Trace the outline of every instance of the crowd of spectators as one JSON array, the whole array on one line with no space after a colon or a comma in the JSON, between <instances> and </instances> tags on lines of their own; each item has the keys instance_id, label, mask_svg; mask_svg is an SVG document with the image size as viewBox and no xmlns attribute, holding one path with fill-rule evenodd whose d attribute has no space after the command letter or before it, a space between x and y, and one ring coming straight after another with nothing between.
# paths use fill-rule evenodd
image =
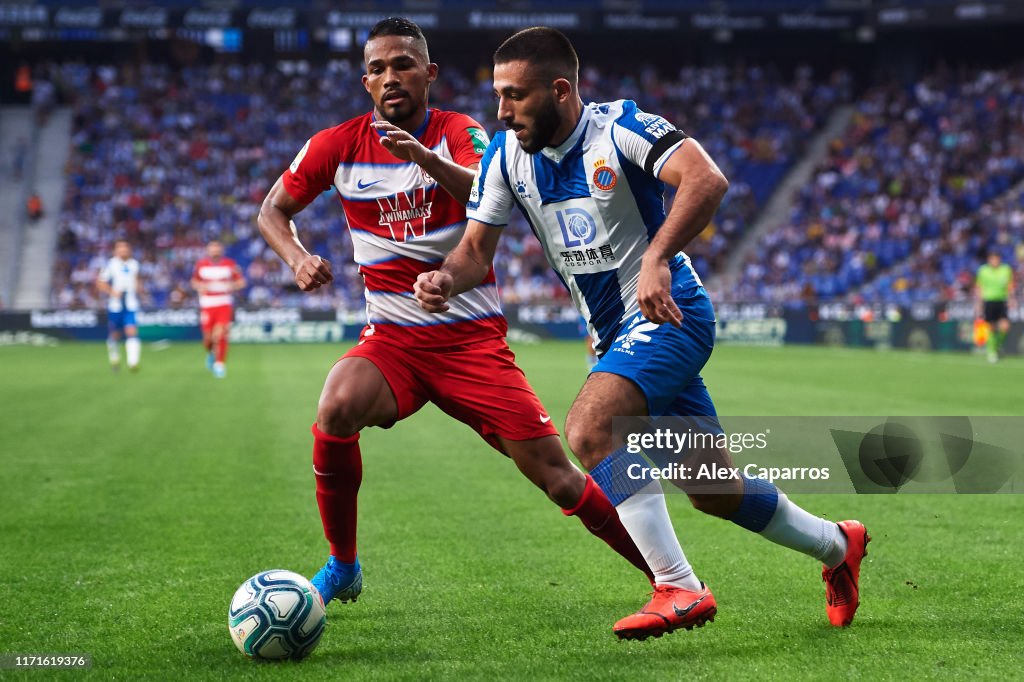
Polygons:
<instances>
[{"instance_id":1,"label":"crowd of spectators","mask_svg":"<svg viewBox=\"0 0 1024 682\"><path fill-rule=\"evenodd\" d=\"M343 264L352 251L341 215L326 197L317 200L302 214L302 236L308 246L337 263L338 287L304 296L291 286L291 274L261 240L254 221L264 194L314 131L359 112L361 88L358 78L326 68L315 73L236 65L176 71L158 64L97 68L69 64L61 70L63 85L76 93L73 136L53 284L54 303L62 307L95 306L92 283L115 238L128 238L140 263L150 306L191 306L195 294L187 287L192 268L208 240L218 238L245 269L249 284L242 303L312 307L356 307L360 294L356 270Z\"/></svg>"},{"instance_id":2,"label":"crowd of spectators","mask_svg":"<svg viewBox=\"0 0 1024 682\"><path fill-rule=\"evenodd\" d=\"M191 269L209 239L219 238L244 270L250 286L239 296L246 305L358 310L363 308L362 289L343 215L334 196L321 196L299 216L300 235L309 248L334 262L336 285L305 295L293 286L291 273L261 239L254 220L265 192L313 132L366 112L370 102L359 80L361 66L338 61L314 68L302 62L283 62L274 66L226 64L176 70L158 63L95 67L69 63L56 70L56 86L74 103L73 139L54 271L53 304L65 308L97 306L93 282L115 239L129 238L142 267L148 306L193 306L195 294L188 287ZM686 68L667 79L651 67L620 74L588 67L580 76L584 100L634 99L647 111L662 114L703 144L733 183L717 218L690 250L700 272L713 271L836 104L850 99L849 78L842 72L815 80L807 67L789 76L761 67ZM525 221L517 217L507 229L498 254L498 274L506 302L559 301L567 297ZM468 113L493 131L498 127L487 69L468 74L446 67L431 92L432 105Z\"/></svg>"},{"instance_id":3,"label":"crowd of spectators","mask_svg":"<svg viewBox=\"0 0 1024 682\"><path fill-rule=\"evenodd\" d=\"M907 306L920 302L938 303L975 300L974 286L977 270L990 251L997 251L1005 262L1018 271L1015 281L1017 291L1024 295L1024 272L1020 269L1024 261L1024 189L1017 188L983 205L975 214L951 222L949 230L936 240L931 240L909 258L855 291L851 298L856 303L884 302Z\"/></svg>"},{"instance_id":4,"label":"crowd of spectators","mask_svg":"<svg viewBox=\"0 0 1024 682\"><path fill-rule=\"evenodd\" d=\"M910 304L969 298L975 272L990 247L1001 248L1006 262L1016 265L1024 218L1019 194L1007 192L1024 178L1024 72L1017 68L1002 70L941 70L908 85L895 83L873 88L857 99L853 121L840 139L835 140L813 179L798 194L788 221L765 234L744 266L739 284L719 293L729 300L793 304L835 300Z\"/></svg>"}]
</instances>

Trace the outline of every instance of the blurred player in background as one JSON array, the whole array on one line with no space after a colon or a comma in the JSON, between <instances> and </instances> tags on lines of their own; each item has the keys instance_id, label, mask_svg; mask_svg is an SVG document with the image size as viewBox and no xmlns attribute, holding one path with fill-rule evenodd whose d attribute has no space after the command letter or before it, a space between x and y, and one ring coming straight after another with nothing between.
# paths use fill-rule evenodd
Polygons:
<instances>
[{"instance_id":1,"label":"blurred player in background","mask_svg":"<svg viewBox=\"0 0 1024 682\"><path fill-rule=\"evenodd\" d=\"M439 271L421 274L414 289L425 311L447 312L449 298L477 285L490 271L498 240L514 206L521 208L587 323L599 358L568 414L565 433L570 447L617 507L621 519L657 577L653 599L637 613L619 621L613 630L620 638L639 639L703 625L717 613L714 595L695 575L672 528L659 481L627 473L648 468L643 456L629 453L611 433L614 416L716 416L715 408L699 373L712 353L716 318L708 295L682 249L709 224L729 184L701 146L660 116L643 112L629 99L584 106L578 94L578 58L568 38L552 28L532 28L513 35L495 52L494 90L499 99L497 116L508 127L491 141L470 194L466 234ZM831 522L805 512L768 481L745 477L722 484L684 487L694 506L824 562L828 619L835 625L849 625L859 602L859 568L868 540L864 526L857 521ZM727 450L689 453L700 461L731 466ZM667 217L664 208L664 182L679 188Z\"/></svg>"},{"instance_id":2,"label":"blurred player in background","mask_svg":"<svg viewBox=\"0 0 1024 682\"><path fill-rule=\"evenodd\" d=\"M980 266L976 275L977 317L983 318L990 327L987 340L987 357L989 362L997 362L1010 325L1008 314L1009 308L1015 304L1013 273L1012 268L1007 264L1002 262L1001 254L993 249L988 255L987 262Z\"/></svg>"},{"instance_id":3,"label":"blurred player in background","mask_svg":"<svg viewBox=\"0 0 1024 682\"><path fill-rule=\"evenodd\" d=\"M216 378L226 377L226 361L231 324L233 320L233 293L246 287L246 281L238 265L233 259L224 256L224 249L221 242L214 240L207 245L207 256L196 263L190 285L199 293L200 321L204 347L207 352L206 364Z\"/></svg>"},{"instance_id":4,"label":"blurred player in background","mask_svg":"<svg viewBox=\"0 0 1024 682\"><path fill-rule=\"evenodd\" d=\"M329 560L312 580L325 600L354 601L364 585L356 546L357 496L362 476L359 431L368 426L388 427L418 411L428 400L475 430L491 445L511 458L525 476L544 491L568 515L577 515L588 529L651 577L646 565L603 491L567 460L550 417L517 366L505 341L507 323L501 312L493 270L451 300L449 313L437 317L423 312L410 293L417 274L435 269L459 240L465 227L465 207L475 169L488 142L480 124L465 115L428 108L426 99L439 67L430 62L426 41L417 25L404 19L392 18L379 22L369 34L364 53L366 72L362 81L375 106L371 112L313 135L270 191L261 208L258 225L267 241L292 269L301 290L312 291L334 280L330 263L304 248L290 219L333 185L341 199L352 237L355 257L364 280L368 320L357 345L336 363L328 375L318 404L313 455L318 507L330 549Z\"/></svg>"},{"instance_id":5,"label":"blurred player in background","mask_svg":"<svg viewBox=\"0 0 1024 682\"><path fill-rule=\"evenodd\" d=\"M107 342L109 363L114 371L120 370L120 340L124 339L127 368L131 371L138 371L141 352L136 316L139 306L139 275L140 267L138 261L132 257L131 245L125 240L117 240L114 246L114 255L108 261L101 271L96 282L97 289L108 297L107 311L108 319L108 335Z\"/></svg>"}]
</instances>

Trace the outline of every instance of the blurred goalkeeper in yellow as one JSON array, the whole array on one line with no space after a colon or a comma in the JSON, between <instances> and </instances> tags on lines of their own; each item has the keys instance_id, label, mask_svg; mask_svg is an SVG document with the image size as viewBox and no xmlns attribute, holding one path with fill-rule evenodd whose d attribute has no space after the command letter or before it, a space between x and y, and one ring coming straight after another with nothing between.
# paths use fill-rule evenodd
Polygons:
<instances>
[{"instance_id":1,"label":"blurred goalkeeper in yellow","mask_svg":"<svg viewBox=\"0 0 1024 682\"><path fill-rule=\"evenodd\" d=\"M991 328L987 343L987 356L990 363L998 362L1000 351L1009 329L1008 310L1015 304L1014 293L1013 270L1009 265L1003 262L999 251L993 250L988 253L987 262L978 268L976 279L977 312Z\"/></svg>"}]
</instances>

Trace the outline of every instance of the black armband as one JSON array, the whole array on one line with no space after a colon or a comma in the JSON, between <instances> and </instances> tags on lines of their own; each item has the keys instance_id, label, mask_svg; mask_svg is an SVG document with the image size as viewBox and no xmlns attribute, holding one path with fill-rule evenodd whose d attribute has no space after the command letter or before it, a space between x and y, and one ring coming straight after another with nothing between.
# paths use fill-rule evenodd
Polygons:
<instances>
[{"instance_id":1,"label":"black armband","mask_svg":"<svg viewBox=\"0 0 1024 682\"><path fill-rule=\"evenodd\" d=\"M674 130L667 133L656 142L652 147L646 158L644 166L644 170L649 173L653 174L654 165L666 151L679 142L689 137L681 130Z\"/></svg>"}]
</instances>

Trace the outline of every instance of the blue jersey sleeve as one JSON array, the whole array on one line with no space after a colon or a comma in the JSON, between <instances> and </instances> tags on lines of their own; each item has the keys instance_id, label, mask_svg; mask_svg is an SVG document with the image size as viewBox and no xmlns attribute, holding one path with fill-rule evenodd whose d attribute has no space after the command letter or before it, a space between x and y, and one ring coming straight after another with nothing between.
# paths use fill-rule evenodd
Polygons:
<instances>
[{"instance_id":1,"label":"blue jersey sleeve","mask_svg":"<svg viewBox=\"0 0 1024 682\"><path fill-rule=\"evenodd\" d=\"M615 122L613 128L613 137L616 145L623 155L639 167L656 177L660 174L661 168L674 151L685 141L687 135L661 116L644 112L631 100L624 100L622 104L622 113Z\"/></svg>"},{"instance_id":2,"label":"blue jersey sleeve","mask_svg":"<svg viewBox=\"0 0 1024 682\"><path fill-rule=\"evenodd\" d=\"M472 185L467 206L467 218L495 226L507 226L514 201L506 177L507 173L504 168L504 149L506 134L502 131L495 134L489 144L482 158Z\"/></svg>"}]
</instances>

